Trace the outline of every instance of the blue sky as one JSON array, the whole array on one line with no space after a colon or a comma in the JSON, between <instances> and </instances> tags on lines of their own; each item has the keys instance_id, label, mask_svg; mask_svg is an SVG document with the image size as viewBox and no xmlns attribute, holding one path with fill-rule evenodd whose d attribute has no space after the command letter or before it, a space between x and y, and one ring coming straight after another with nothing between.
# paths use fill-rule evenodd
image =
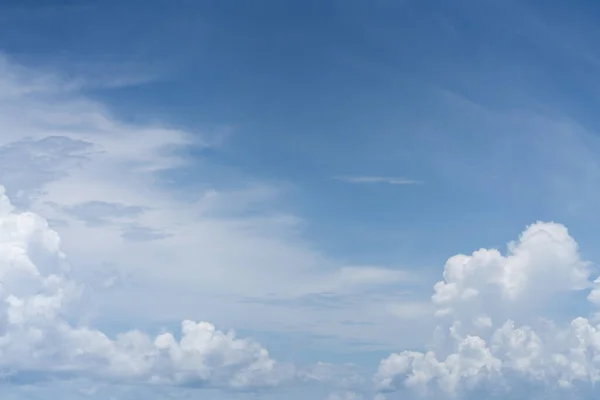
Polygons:
<instances>
[{"instance_id":1,"label":"blue sky","mask_svg":"<svg viewBox=\"0 0 600 400\"><path fill-rule=\"evenodd\" d=\"M302 1L110 1L0 2L0 133L0 182L7 196L0 203L0 263L11 277L37 268L36 279L8 279L0 315L7 327L0 337L0 371L6 374L5 395L39 399L48 389L67 398L137 397L160 386L156 399L178 395L236 399L289 396L344 400L439 394L473 398L500 374L512 396L524 384L540 397L560 386L557 396L586 396L600 366L595 364L595 332L587 335L585 363L575 357L576 349L550 337L577 338L596 329L597 226L600 221L600 152L598 103L598 4L587 1ZM166 357L163 333L171 331L178 342L184 320L208 322L190 351L184 339ZM543 350L529 354L506 338L513 334L529 338ZM427 364L406 350L433 351L437 361ZM67 348L34 361L22 361L27 353ZM40 329L46 339L11 343L9 337L31 337ZM120 332L142 331L133 344L120 341ZM154 356L142 366L134 348ZM237 331L237 339L222 339L228 330ZM585 378L576 372L575 362L582 362ZM84 327L96 333L82 341ZM34 293L45 293L45 307ZM269 350L267 360L257 348ZM470 254L468 261L452 256Z\"/></svg>"}]
</instances>

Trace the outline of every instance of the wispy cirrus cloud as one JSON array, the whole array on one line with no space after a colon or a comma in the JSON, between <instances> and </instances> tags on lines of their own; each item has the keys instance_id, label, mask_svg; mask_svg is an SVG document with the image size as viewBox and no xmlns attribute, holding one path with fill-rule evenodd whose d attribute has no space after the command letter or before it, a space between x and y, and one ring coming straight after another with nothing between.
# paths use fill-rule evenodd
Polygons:
<instances>
[{"instance_id":1,"label":"wispy cirrus cloud","mask_svg":"<svg viewBox=\"0 0 600 400\"><path fill-rule=\"evenodd\" d=\"M373 265L357 267L324 254L302 235L302 218L278 203L283 187L243 176L233 177L201 154L207 148L215 149L213 135L171 128L159 123L148 124L125 122L111 113L107 105L72 87L61 72L50 72L19 64L0 54L0 125L6 134L0 135L0 183L18 209L32 211L50 221L51 227L57 230L78 280L87 284L86 297L103 299L96 303L93 319L100 324L112 324L113 318L129 321L127 326L162 323L198 317L220 326L233 326L243 330L286 331L293 329L314 335L343 336L345 341L376 341L382 330L376 328L373 322L389 324L391 314L371 292L375 286L392 291L391 283L406 288L415 286L404 269ZM247 304L239 299L263 297L280 302L306 298L324 292L336 295L335 302L319 309L307 306L296 309L295 313L266 301ZM106 266L111 266L109 275L132 277L127 287L110 283L111 297L94 291L105 290ZM368 323L367 328L349 328L342 323L350 319ZM362 294L360 307L366 307L359 317L356 306L347 299ZM380 341L398 347L396 334L386 334ZM193 179L183 179L189 171L194 171ZM204 168L212 170L211 174L198 174ZM396 317L392 323L403 324ZM314 325L315 320L328 322ZM145 314L139 310L153 310Z\"/></svg>"},{"instance_id":2,"label":"wispy cirrus cloud","mask_svg":"<svg viewBox=\"0 0 600 400\"><path fill-rule=\"evenodd\" d=\"M348 183L357 184L379 184L402 185L411 185L422 184L422 182L417 180L410 179L402 177L378 176L337 176L333 179L340 181Z\"/></svg>"}]
</instances>

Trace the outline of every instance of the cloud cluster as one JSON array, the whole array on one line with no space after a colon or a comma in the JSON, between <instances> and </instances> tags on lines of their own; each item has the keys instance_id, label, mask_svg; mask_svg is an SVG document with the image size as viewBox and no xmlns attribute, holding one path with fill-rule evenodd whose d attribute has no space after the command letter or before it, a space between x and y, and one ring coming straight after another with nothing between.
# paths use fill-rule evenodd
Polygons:
<instances>
[{"instance_id":1,"label":"cloud cluster","mask_svg":"<svg viewBox=\"0 0 600 400\"><path fill-rule=\"evenodd\" d=\"M96 329L75 324L67 318L69 305L79 297L82 287L69 278L69 266L61 249L59 235L49 228L47 222L37 214L16 212L0 185L0 370L10 378L33 379L41 374L46 376L87 377L110 381L239 388L276 385L293 376L293 370L276 363L259 344L250 340L236 338L234 334L221 332L208 322L182 321L181 336L178 340L172 333L166 332L153 337L139 331L124 332L113 338Z\"/></svg>"},{"instance_id":2,"label":"cloud cluster","mask_svg":"<svg viewBox=\"0 0 600 400\"><path fill-rule=\"evenodd\" d=\"M598 304L598 281L590 282L592 265L581 258L577 243L562 224L538 222L526 228L517 241L511 242L505 255L494 249L481 249L469 255L457 255L448 259L444 268L443 280L434 285L432 300L439 322L427 351L405 351L391 355L380 363L374 382L382 393L413 389L422 394L441 393L459 395L478 389L493 387L510 391L519 389L517 382L526 382L541 387L562 389L592 385L600 380L600 325L596 324L591 303ZM583 299L586 293L591 316L577 316L568 323L562 324L558 305Z\"/></svg>"}]
</instances>

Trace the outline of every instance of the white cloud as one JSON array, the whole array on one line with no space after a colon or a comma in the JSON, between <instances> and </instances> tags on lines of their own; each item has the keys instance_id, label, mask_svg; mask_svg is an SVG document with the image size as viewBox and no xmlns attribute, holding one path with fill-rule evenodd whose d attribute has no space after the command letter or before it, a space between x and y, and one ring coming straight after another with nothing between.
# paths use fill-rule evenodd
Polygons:
<instances>
[{"instance_id":1,"label":"white cloud","mask_svg":"<svg viewBox=\"0 0 600 400\"><path fill-rule=\"evenodd\" d=\"M41 372L49 376L85 377L116 382L141 382L159 384L199 384L210 387L247 388L257 386L272 386L294 377L293 368L278 365L259 344L250 340L236 338L234 334L218 331L211 323L184 320L181 325L181 338L177 340L172 333L166 332L153 337L136 330L119 334L112 338L100 331L86 326L73 325L65 318L70 304L78 299L81 287L70 279L67 261L62 251L57 233L50 229L44 219L33 213L19 213L14 210L0 185L0 329L0 369L11 376L18 376Z\"/></svg>"},{"instance_id":2,"label":"white cloud","mask_svg":"<svg viewBox=\"0 0 600 400\"><path fill-rule=\"evenodd\" d=\"M60 236L51 229L43 218L34 213L16 211L0 185L0 372L5 383L18 382L23 385L45 379L95 382L93 386L81 388L83 395L94 395L101 384L134 384L141 385L197 387L213 389L244 390L280 386L297 382L322 385L328 388L350 389L363 386L364 379L357 366L320 363L299 370L291 365L277 363L259 343L249 339L238 338L233 332L218 331L212 323L186 320L182 321L180 335L168 332L151 335L138 330L131 330L111 336L86 324L77 323L71 306L79 301L84 286L72 279L71 268L62 250ZM361 398L356 395L348 397L351 391L345 390L342 398Z\"/></svg>"},{"instance_id":3,"label":"white cloud","mask_svg":"<svg viewBox=\"0 0 600 400\"><path fill-rule=\"evenodd\" d=\"M459 255L449 258L444 268L444 280L435 285L432 301L438 308L438 313L448 313L459 314L463 312L472 313L473 307L478 304L489 312L489 308L498 298L513 306L516 302L521 307L529 308L546 304L551 297L557 293L583 289L589 286L589 263L582 261L579 255L577 243L568 233L566 227L559 224L545 223L538 223L530 226L522 233L518 241L509 243L507 256L503 256L497 249L482 249L475 252L471 256Z\"/></svg>"},{"instance_id":4,"label":"white cloud","mask_svg":"<svg viewBox=\"0 0 600 400\"><path fill-rule=\"evenodd\" d=\"M444 269L443 280L435 284L431 303L436 307L439 323L434 333L432 346L426 352L406 351L391 355L382 361L375 377L376 386L383 391L413 389L420 393L443 393L464 396L472 389L493 386L502 391L520 391L519 381L564 390L577 386L597 383L600 379L600 327L590 317L576 316L570 323L563 325L555 308L560 302L571 301L579 293L592 289L588 298L594 303L597 290L589 279L592 265L581 258L577 244L561 224L539 222L528 227L515 242L511 242L505 255L494 249L481 249L470 255L459 255L449 258ZM559 318L556 322L551 321L552 316Z\"/></svg>"},{"instance_id":5,"label":"white cloud","mask_svg":"<svg viewBox=\"0 0 600 400\"><path fill-rule=\"evenodd\" d=\"M337 180L348 183L363 184L368 184L381 183L393 185L410 185L419 184L422 182L415 180L399 177L373 176L340 176L334 178Z\"/></svg>"}]
</instances>

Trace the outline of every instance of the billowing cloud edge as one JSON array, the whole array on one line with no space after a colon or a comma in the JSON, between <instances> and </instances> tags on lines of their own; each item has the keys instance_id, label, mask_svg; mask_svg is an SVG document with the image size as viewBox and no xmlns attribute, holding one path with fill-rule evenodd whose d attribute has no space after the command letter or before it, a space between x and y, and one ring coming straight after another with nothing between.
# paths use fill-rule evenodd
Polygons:
<instances>
[{"instance_id":1,"label":"billowing cloud edge","mask_svg":"<svg viewBox=\"0 0 600 400\"><path fill-rule=\"evenodd\" d=\"M69 306L79 298L84 286L69 278L69 267L66 256L61 249L59 236L42 217L30 212L17 212L5 194L4 188L0 186L0 368L6 378L40 374L59 377L84 377L115 382L131 382L174 385L194 385L240 389L255 387L273 387L295 378L294 366L277 363L261 345L249 339L237 338L234 332L222 332L209 322L182 321L180 336L167 331L154 337L134 329L111 338L101 331L87 326L76 326L68 322Z\"/></svg>"},{"instance_id":2,"label":"billowing cloud edge","mask_svg":"<svg viewBox=\"0 0 600 400\"><path fill-rule=\"evenodd\" d=\"M517 240L509 243L505 255L495 249L480 249L469 255L459 254L448 259L444 267L443 279L434 285L431 300L438 322L431 338L431 343L425 351L404 351L392 354L381 362L373 381L382 398L396 392L465 398L478 390L512 393L526 387L544 390L574 391L593 387L600 379L600 320L596 314L600 299L600 279L591 280L594 265L582 259L577 242L570 235L566 227L557 223L538 222L526 227ZM572 317L573 311L589 308L587 315ZM564 313L570 314L570 322L563 323ZM577 299L585 296L587 301Z\"/></svg>"}]
</instances>

